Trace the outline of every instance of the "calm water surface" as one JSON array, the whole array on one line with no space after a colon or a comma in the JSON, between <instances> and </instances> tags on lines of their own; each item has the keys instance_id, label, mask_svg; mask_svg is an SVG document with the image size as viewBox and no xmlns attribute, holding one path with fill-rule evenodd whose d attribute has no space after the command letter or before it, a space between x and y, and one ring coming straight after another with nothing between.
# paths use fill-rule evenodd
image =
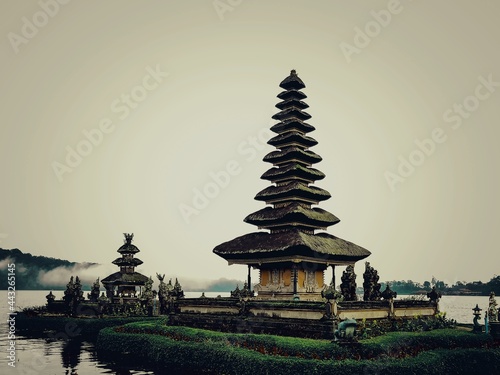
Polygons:
<instances>
[{"instance_id":1,"label":"calm water surface","mask_svg":"<svg viewBox=\"0 0 500 375\"><path fill-rule=\"evenodd\" d=\"M7 353L8 349L7 334L7 324L0 324L0 374L72 374L76 375L97 374L116 374L123 375L127 374L158 375L165 372L156 372L150 368L133 362L116 364L98 357L93 342L76 340L66 341L53 341L46 338L37 338L18 336L16 342L16 369L8 366ZM454 319L461 323L472 323L472 308L478 304L483 310L482 318L488 305L488 296L444 296L440 302L440 310L446 312L448 318ZM16 297L16 304L18 308L43 305L46 301L45 296L49 291L18 291ZM0 302L0 314L6 322L8 315L7 292L3 290L0 294L3 298ZM186 297L199 297L201 292L187 292ZM206 293L206 297L214 297L219 294L228 295L223 293ZM64 291L55 291L56 299L60 299Z\"/></svg>"}]
</instances>

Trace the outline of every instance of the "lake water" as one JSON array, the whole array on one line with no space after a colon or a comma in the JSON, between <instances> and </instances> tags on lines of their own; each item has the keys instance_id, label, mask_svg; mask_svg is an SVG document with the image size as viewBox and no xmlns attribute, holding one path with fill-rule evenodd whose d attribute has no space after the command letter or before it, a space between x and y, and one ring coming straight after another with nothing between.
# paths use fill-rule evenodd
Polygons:
<instances>
[{"instance_id":1,"label":"lake water","mask_svg":"<svg viewBox=\"0 0 500 375\"><path fill-rule=\"evenodd\" d=\"M160 374L139 364L129 363L124 365L110 362L98 357L93 342L76 340L70 341L51 341L44 338L33 338L18 336L16 340L16 369L8 366L8 343L7 336L9 327L5 324L0 324L0 374L25 374L29 375L46 374L86 375L91 374L115 374L119 375L132 374L155 375ZM472 323L472 308L478 304L483 310L482 318L488 305L488 296L444 296L440 301L440 310L446 312L448 318L456 320L460 323ZM31 306L39 306L45 304L48 291L16 291L16 304L18 309ZM7 321L9 313L7 301L7 292L3 291L0 295L4 298L0 302L0 313L3 321ZM199 297L202 292L187 292L185 297ZM218 295L228 296L228 293L205 293L207 297L214 297ZM54 292L56 299L62 298L63 290Z\"/></svg>"}]
</instances>

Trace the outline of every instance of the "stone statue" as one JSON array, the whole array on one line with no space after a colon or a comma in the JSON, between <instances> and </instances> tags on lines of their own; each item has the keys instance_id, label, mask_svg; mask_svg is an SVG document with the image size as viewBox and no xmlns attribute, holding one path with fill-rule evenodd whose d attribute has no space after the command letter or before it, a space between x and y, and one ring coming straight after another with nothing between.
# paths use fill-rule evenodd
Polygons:
<instances>
[{"instance_id":1,"label":"stone statue","mask_svg":"<svg viewBox=\"0 0 500 375\"><path fill-rule=\"evenodd\" d=\"M83 295L82 286L80 280L78 276L76 276L74 284L73 293L74 301L78 303L85 300L83 299L85 299Z\"/></svg>"},{"instance_id":2,"label":"stone statue","mask_svg":"<svg viewBox=\"0 0 500 375\"><path fill-rule=\"evenodd\" d=\"M133 240L134 234L132 233L128 234L130 233L123 233L125 237L124 243L125 242L127 244L131 244L131 243Z\"/></svg>"},{"instance_id":3,"label":"stone statue","mask_svg":"<svg viewBox=\"0 0 500 375\"><path fill-rule=\"evenodd\" d=\"M236 289L230 292L230 296L233 298L240 298L241 294L241 292L239 288L239 284L237 284Z\"/></svg>"},{"instance_id":4,"label":"stone statue","mask_svg":"<svg viewBox=\"0 0 500 375\"><path fill-rule=\"evenodd\" d=\"M494 292L491 292L490 295L489 299L488 314L488 321L491 322L497 322L498 320L497 302L496 301Z\"/></svg>"},{"instance_id":5,"label":"stone statue","mask_svg":"<svg viewBox=\"0 0 500 375\"><path fill-rule=\"evenodd\" d=\"M166 286L167 291L169 295L171 294L174 288L174 286L172 284L172 279L169 279L169 283Z\"/></svg>"},{"instance_id":6,"label":"stone statue","mask_svg":"<svg viewBox=\"0 0 500 375\"><path fill-rule=\"evenodd\" d=\"M157 272L157 277L160 282L158 289L158 295L160 306L160 314L167 314L168 312L168 303L169 291L167 287L167 284L165 284L164 279L165 275L159 275ZM171 285L171 281L169 284Z\"/></svg>"},{"instance_id":7,"label":"stone statue","mask_svg":"<svg viewBox=\"0 0 500 375\"><path fill-rule=\"evenodd\" d=\"M254 292L250 290L250 289L247 282L245 280L243 287L243 288L241 291L241 297L246 298L252 297L254 296Z\"/></svg>"},{"instance_id":8,"label":"stone statue","mask_svg":"<svg viewBox=\"0 0 500 375\"><path fill-rule=\"evenodd\" d=\"M97 300L98 304L98 312L100 317L102 317L104 313L108 313L109 308L109 304L110 300L109 299L105 294L103 291L102 293Z\"/></svg>"},{"instance_id":9,"label":"stone statue","mask_svg":"<svg viewBox=\"0 0 500 375\"><path fill-rule=\"evenodd\" d=\"M431 291L426 294L429 299L430 297L430 301L433 302L439 302L439 300L442 296L441 292L437 291L435 286L433 286Z\"/></svg>"},{"instance_id":10,"label":"stone statue","mask_svg":"<svg viewBox=\"0 0 500 375\"><path fill-rule=\"evenodd\" d=\"M338 327L334 332L334 341L354 341L355 337L354 338L355 331L357 327L357 323L356 320L352 319L347 319L339 323Z\"/></svg>"},{"instance_id":11,"label":"stone statue","mask_svg":"<svg viewBox=\"0 0 500 375\"><path fill-rule=\"evenodd\" d=\"M97 302L99 297L100 288L99 277L93 284L92 288L90 293L88 293L88 297L90 302Z\"/></svg>"},{"instance_id":12,"label":"stone statue","mask_svg":"<svg viewBox=\"0 0 500 375\"><path fill-rule=\"evenodd\" d=\"M345 301L357 301L356 288L356 275L354 272L354 265L349 265L343 273L341 279L341 283L340 287L342 295Z\"/></svg>"},{"instance_id":13,"label":"stone statue","mask_svg":"<svg viewBox=\"0 0 500 375\"><path fill-rule=\"evenodd\" d=\"M64 295L63 299L67 307L69 308L73 298L73 293L74 285L73 276L71 276L69 281L66 286L66 290L64 291Z\"/></svg>"},{"instance_id":14,"label":"stone statue","mask_svg":"<svg viewBox=\"0 0 500 375\"><path fill-rule=\"evenodd\" d=\"M388 283L387 282L386 289L381 293L381 297L385 300L388 300L393 299L397 297L397 292L391 290L390 288L390 284Z\"/></svg>"},{"instance_id":15,"label":"stone statue","mask_svg":"<svg viewBox=\"0 0 500 375\"><path fill-rule=\"evenodd\" d=\"M150 277L145 283L144 289L141 296L141 301L142 307L146 309L147 311L149 316L152 316L152 312L153 302L154 295L152 289L153 281L151 275Z\"/></svg>"},{"instance_id":16,"label":"stone statue","mask_svg":"<svg viewBox=\"0 0 500 375\"><path fill-rule=\"evenodd\" d=\"M184 293L180 284L178 281L177 277L176 280L173 290L173 296L177 298L182 298L184 297Z\"/></svg>"},{"instance_id":17,"label":"stone statue","mask_svg":"<svg viewBox=\"0 0 500 375\"><path fill-rule=\"evenodd\" d=\"M379 279L378 272L372 267L371 267L369 262L365 262L365 271L363 275L364 283L363 281L364 294L363 301L375 301L380 300L381 296L380 289L381 285L378 283Z\"/></svg>"},{"instance_id":18,"label":"stone statue","mask_svg":"<svg viewBox=\"0 0 500 375\"><path fill-rule=\"evenodd\" d=\"M84 296L83 295L82 286L80 280L78 276L77 277L76 275L73 289L72 310L73 314L76 314L77 308L80 303L85 300Z\"/></svg>"},{"instance_id":19,"label":"stone statue","mask_svg":"<svg viewBox=\"0 0 500 375\"><path fill-rule=\"evenodd\" d=\"M110 298L108 299L113 300L113 298L114 294L115 294L113 290L113 286L109 284L105 284L106 294L107 298Z\"/></svg>"},{"instance_id":20,"label":"stone statue","mask_svg":"<svg viewBox=\"0 0 500 375\"><path fill-rule=\"evenodd\" d=\"M63 299L65 303L67 312L69 314L75 314L78 305L85 299L83 295L82 287L78 276L77 275L74 281L73 276L71 276L65 290Z\"/></svg>"},{"instance_id":21,"label":"stone statue","mask_svg":"<svg viewBox=\"0 0 500 375\"><path fill-rule=\"evenodd\" d=\"M378 272L377 270L374 270L373 275L373 287L371 299L374 300L380 300L381 298L381 291L380 293L381 284L377 281L379 281L379 277Z\"/></svg>"},{"instance_id":22,"label":"stone statue","mask_svg":"<svg viewBox=\"0 0 500 375\"><path fill-rule=\"evenodd\" d=\"M254 292L249 289L248 285L249 284L245 281L242 289L239 288L239 284L237 284L236 289L230 292L230 296L233 298L247 298L252 297L254 296Z\"/></svg>"}]
</instances>

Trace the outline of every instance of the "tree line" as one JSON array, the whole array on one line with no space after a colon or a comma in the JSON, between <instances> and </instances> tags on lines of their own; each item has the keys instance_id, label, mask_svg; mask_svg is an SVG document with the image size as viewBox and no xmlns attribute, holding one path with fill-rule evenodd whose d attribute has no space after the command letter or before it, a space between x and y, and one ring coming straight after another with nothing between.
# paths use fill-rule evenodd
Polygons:
<instances>
[{"instance_id":1,"label":"tree line","mask_svg":"<svg viewBox=\"0 0 500 375\"><path fill-rule=\"evenodd\" d=\"M409 280L395 280L382 283L382 289L385 289L386 285L389 284L391 289L399 294L414 294L425 293L429 291L434 287L443 294L454 295L488 295L493 291L496 295L500 295L500 275L494 275L488 282L476 281L467 282L465 281L458 281L454 284L450 285L434 277L429 281L425 281L422 283Z\"/></svg>"}]
</instances>

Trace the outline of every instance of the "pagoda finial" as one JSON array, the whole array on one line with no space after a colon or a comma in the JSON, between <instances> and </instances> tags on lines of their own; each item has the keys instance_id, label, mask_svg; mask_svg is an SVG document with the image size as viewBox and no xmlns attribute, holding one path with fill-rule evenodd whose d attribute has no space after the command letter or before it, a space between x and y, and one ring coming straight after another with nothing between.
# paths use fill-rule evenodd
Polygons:
<instances>
[{"instance_id":1,"label":"pagoda finial","mask_svg":"<svg viewBox=\"0 0 500 375\"><path fill-rule=\"evenodd\" d=\"M292 69L290 73L292 75L297 75L296 70L294 69Z\"/></svg>"},{"instance_id":2,"label":"pagoda finial","mask_svg":"<svg viewBox=\"0 0 500 375\"><path fill-rule=\"evenodd\" d=\"M132 233L128 234L130 233L124 233L125 239L125 243L127 244L131 244L132 240L133 240L134 234Z\"/></svg>"}]
</instances>

